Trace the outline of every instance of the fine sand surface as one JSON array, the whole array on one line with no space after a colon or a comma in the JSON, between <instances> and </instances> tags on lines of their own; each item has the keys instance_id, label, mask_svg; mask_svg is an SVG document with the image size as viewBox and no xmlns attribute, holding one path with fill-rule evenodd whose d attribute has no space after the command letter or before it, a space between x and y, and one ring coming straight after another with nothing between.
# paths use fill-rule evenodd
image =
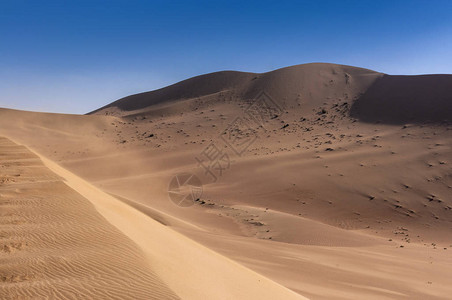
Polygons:
<instances>
[{"instance_id":1,"label":"fine sand surface","mask_svg":"<svg viewBox=\"0 0 452 300\"><path fill-rule=\"evenodd\" d=\"M118 299L179 299L156 274L140 248L111 224L107 222L88 200L66 185L62 178L45 167L40 159L26 148L18 145L5 138L0 138L0 202L1 208L0 239L1 274L0 299L50 299L54 298L71 299L101 298Z\"/></svg>"},{"instance_id":2,"label":"fine sand surface","mask_svg":"<svg viewBox=\"0 0 452 300\"><path fill-rule=\"evenodd\" d=\"M312 299L448 299L452 291L452 121L451 75L392 76L354 67L326 64L309 64L286 68L263 74L236 72L221 72L199 76L160 90L126 97L86 116L39 113L0 109L0 134L32 149L59 180L61 184L84 202L124 242L116 243L118 250L87 242L94 250L115 252L110 257L102 256L104 265L118 261L120 271L111 281L127 272L129 280L137 276L135 264L148 271L135 284L149 280L154 283L139 292L167 291L166 295L190 299L288 299L296 294ZM202 183L203 195L188 207L180 207L170 200L168 190L172 177L182 173L195 174ZM196 159L205 158L213 149L222 150L222 158L209 174ZM137 261L124 263L121 247L126 247ZM19 264L10 264L10 270L19 270ZM22 288L35 287L31 282L23 283ZM49 188L47 196L60 193ZM47 274L43 266L38 273Z\"/></svg>"},{"instance_id":3,"label":"fine sand surface","mask_svg":"<svg viewBox=\"0 0 452 300\"><path fill-rule=\"evenodd\" d=\"M0 138L0 153L2 165L2 238L2 274L1 297L11 299L59 298L64 299L98 298L113 299L235 299L303 299L303 297L248 269L186 238L100 190L44 157L40 159L23 146L19 146L7 139Z\"/></svg>"}]
</instances>

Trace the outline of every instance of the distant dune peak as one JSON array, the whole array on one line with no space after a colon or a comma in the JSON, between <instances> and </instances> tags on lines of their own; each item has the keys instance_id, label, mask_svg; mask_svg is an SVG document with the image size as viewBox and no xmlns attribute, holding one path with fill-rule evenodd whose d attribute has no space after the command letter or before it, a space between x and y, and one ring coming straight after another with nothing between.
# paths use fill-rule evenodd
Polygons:
<instances>
[{"instance_id":1,"label":"distant dune peak","mask_svg":"<svg viewBox=\"0 0 452 300\"><path fill-rule=\"evenodd\" d=\"M342 65L323 63L312 63L287 67L264 73L252 73L233 71L223 71L197 76L157 90L128 96L111 103L90 113L95 114L125 116L144 112L157 106L165 106L167 111L171 110L172 105L194 98L200 102L206 101L225 100L227 94L231 101L242 101L251 99L263 91L284 104L289 109L305 113L314 109L331 100L342 100L349 101L351 106L350 116L361 121L368 122L402 123L437 122L451 121L452 111L451 99L452 91L452 75L435 75L401 76L388 75L362 68Z\"/></svg>"}]
</instances>

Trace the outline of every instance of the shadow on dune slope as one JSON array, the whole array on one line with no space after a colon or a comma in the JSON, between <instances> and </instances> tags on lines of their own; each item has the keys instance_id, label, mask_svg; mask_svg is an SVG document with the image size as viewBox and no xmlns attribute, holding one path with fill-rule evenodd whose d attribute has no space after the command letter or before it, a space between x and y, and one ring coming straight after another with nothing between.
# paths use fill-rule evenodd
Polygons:
<instances>
[{"instance_id":1,"label":"shadow on dune slope","mask_svg":"<svg viewBox=\"0 0 452 300\"><path fill-rule=\"evenodd\" d=\"M440 123L452 121L452 75L435 75L401 76L386 75L376 80L370 88L360 97L353 104L351 110L351 116L365 122L379 122L391 124L420 123Z\"/></svg>"}]
</instances>

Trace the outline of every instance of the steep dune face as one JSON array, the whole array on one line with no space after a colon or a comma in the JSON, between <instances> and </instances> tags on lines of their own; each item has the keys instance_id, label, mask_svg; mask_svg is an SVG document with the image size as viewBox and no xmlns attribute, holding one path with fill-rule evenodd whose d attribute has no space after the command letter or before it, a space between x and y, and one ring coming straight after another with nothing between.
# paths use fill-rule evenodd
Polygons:
<instances>
[{"instance_id":1,"label":"steep dune face","mask_svg":"<svg viewBox=\"0 0 452 300\"><path fill-rule=\"evenodd\" d=\"M439 123L452 121L452 75L433 75L411 76L397 76L385 75L377 80L361 97L354 102L351 111L351 116L366 122L381 122L393 124L416 123Z\"/></svg>"}]
</instances>

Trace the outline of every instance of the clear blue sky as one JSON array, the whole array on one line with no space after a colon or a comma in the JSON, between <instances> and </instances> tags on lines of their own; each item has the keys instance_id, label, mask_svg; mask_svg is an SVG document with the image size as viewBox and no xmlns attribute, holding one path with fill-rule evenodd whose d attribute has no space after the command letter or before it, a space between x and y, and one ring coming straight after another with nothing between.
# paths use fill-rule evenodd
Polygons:
<instances>
[{"instance_id":1,"label":"clear blue sky","mask_svg":"<svg viewBox=\"0 0 452 300\"><path fill-rule=\"evenodd\" d=\"M70 113L85 113L126 95L158 88L196 75L222 70L234 70L264 72L286 66L311 62L330 62L364 67L391 74L452 73L452 1L348 1L344 0L332 1L174 1L96 0L50 1L0 0L0 107Z\"/></svg>"}]
</instances>

